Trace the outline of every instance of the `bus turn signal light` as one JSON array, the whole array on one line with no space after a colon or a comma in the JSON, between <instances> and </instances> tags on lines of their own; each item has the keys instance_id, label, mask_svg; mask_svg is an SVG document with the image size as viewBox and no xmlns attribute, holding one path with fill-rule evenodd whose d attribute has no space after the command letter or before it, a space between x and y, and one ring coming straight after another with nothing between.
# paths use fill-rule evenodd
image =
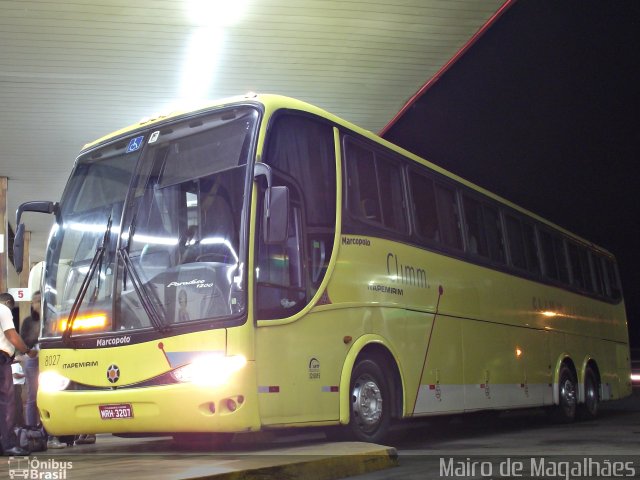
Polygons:
<instances>
[{"instance_id":1,"label":"bus turn signal light","mask_svg":"<svg viewBox=\"0 0 640 480\"><path fill-rule=\"evenodd\" d=\"M104 328L107 324L107 315L103 313L95 313L81 316L77 316L73 322L73 331L86 330L91 330ZM65 318L59 321L59 331L66 331L68 319Z\"/></svg>"}]
</instances>

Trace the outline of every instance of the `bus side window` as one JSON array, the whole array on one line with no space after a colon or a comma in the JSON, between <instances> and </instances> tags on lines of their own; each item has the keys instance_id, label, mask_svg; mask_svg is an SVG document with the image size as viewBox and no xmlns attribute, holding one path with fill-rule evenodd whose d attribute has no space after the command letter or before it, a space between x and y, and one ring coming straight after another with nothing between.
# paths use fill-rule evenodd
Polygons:
<instances>
[{"instance_id":1,"label":"bus side window","mask_svg":"<svg viewBox=\"0 0 640 480\"><path fill-rule=\"evenodd\" d=\"M498 210L488 205L483 204L483 212L484 224L487 241L489 256L494 262L505 263L505 253L502 226Z\"/></svg>"},{"instance_id":2,"label":"bus side window","mask_svg":"<svg viewBox=\"0 0 640 480\"><path fill-rule=\"evenodd\" d=\"M350 212L356 217L369 223L402 233L407 233L407 220L400 164L389 157L353 138L346 137L345 146L348 177L348 204Z\"/></svg>"},{"instance_id":3,"label":"bus side window","mask_svg":"<svg viewBox=\"0 0 640 480\"><path fill-rule=\"evenodd\" d=\"M401 166L392 160L376 153L376 167L378 176L379 190L379 194L381 202L381 207L385 226L398 232L406 232L407 228L406 212L401 175Z\"/></svg>"},{"instance_id":4,"label":"bus side window","mask_svg":"<svg viewBox=\"0 0 640 480\"><path fill-rule=\"evenodd\" d=\"M550 233L546 231L540 231L540 244L542 252L544 271L546 277L555 280L559 280L559 273L554 252L552 238Z\"/></svg>"},{"instance_id":5,"label":"bus side window","mask_svg":"<svg viewBox=\"0 0 640 480\"><path fill-rule=\"evenodd\" d=\"M568 262L564 246L564 242L561 236L552 233L546 230L540 230L540 241L543 258L544 272L547 277L551 279L560 281L569 285L569 277Z\"/></svg>"},{"instance_id":6,"label":"bus side window","mask_svg":"<svg viewBox=\"0 0 640 480\"><path fill-rule=\"evenodd\" d=\"M511 264L516 267L525 270L527 269L527 257L525 251L525 244L522 226L520 220L508 214L505 215L506 232L508 240L510 254Z\"/></svg>"},{"instance_id":7,"label":"bus side window","mask_svg":"<svg viewBox=\"0 0 640 480\"><path fill-rule=\"evenodd\" d=\"M536 234L535 228L532 224L524 222L522 225L524 236L524 245L528 271L534 275L539 276L541 272L541 268L537 245Z\"/></svg>"},{"instance_id":8,"label":"bus side window","mask_svg":"<svg viewBox=\"0 0 640 480\"><path fill-rule=\"evenodd\" d=\"M573 285L582 290L593 292L594 290L592 283L587 251L584 247L577 245L572 242L568 242L569 257L572 271Z\"/></svg>"},{"instance_id":9,"label":"bus side window","mask_svg":"<svg viewBox=\"0 0 640 480\"><path fill-rule=\"evenodd\" d=\"M618 276L615 263L609 259L605 259L604 262L606 269L606 277L605 277L608 289L608 295L611 299L616 301L621 299L622 293L620 285L618 280Z\"/></svg>"},{"instance_id":10,"label":"bus side window","mask_svg":"<svg viewBox=\"0 0 640 480\"><path fill-rule=\"evenodd\" d=\"M312 286L316 289L318 288L327 270L330 255L333 245L333 235L328 234L321 232L315 232L311 231L309 234L308 248L311 253L311 278Z\"/></svg>"},{"instance_id":11,"label":"bus side window","mask_svg":"<svg viewBox=\"0 0 640 480\"><path fill-rule=\"evenodd\" d=\"M603 262L604 260L600 257L601 256L592 251L590 256L593 275L595 283L595 290L597 294L605 296L607 292L605 275Z\"/></svg>"},{"instance_id":12,"label":"bus side window","mask_svg":"<svg viewBox=\"0 0 640 480\"><path fill-rule=\"evenodd\" d=\"M284 113L278 115L268 131L263 159L274 171L274 185L287 185L290 191L292 208L289 224L289 239L285 247L259 244L257 253L258 299L258 318L263 319L283 318L292 315L301 309L311 300L323 281L331 258L334 243L336 216L336 163L333 126L308 115Z\"/></svg>"},{"instance_id":13,"label":"bus side window","mask_svg":"<svg viewBox=\"0 0 640 480\"><path fill-rule=\"evenodd\" d=\"M438 212L439 224L441 229L442 239L442 243L447 246L460 250L462 249L462 241L461 224L459 216L459 211L456 193L453 189L441 184L436 183L436 197Z\"/></svg>"},{"instance_id":14,"label":"bus side window","mask_svg":"<svg viewBox=\"0 0 640 480\"><path fill-rule=\"evenodd\" d=\"M410 170L409 177L410 188L416 223L416 230L418 235L426 240L440 242L440 237L438 225L437 207L434 183L431 179L411 171Z\"/></svg>"},{"instance_id":15,"label":"bus side window","mask_svg":"<svg viewBox=\"0 0 640 480\"><path fill-rule=\"evenodd\" d=\"M540 273L540 264L537 251L535 230L532 224L528 223L521 218L505 212L505 218L506 236L509 248L511 264L517 268L525 270L534 275L538 276Z\"/></svg>"},{"instance_id":16,"label":"bus side window","mask_svg":"<svg viewBox=\"0 0 640 480\"><path fill-rule=\"evenodd\" d=\"M299 207L292 204L290 212L288 238L284 244L278 245L266 245L263 240L263 233L259 231L258 242L258 262L256 270L257 291L258 319L269 319L286 318L300 311L305 305L306 292L304 288L304 282L301 249L300 251L302 231L301 211Z\"/></svg>"},{"instance_id":17,"label":"bus side window","mask_svg":"<svg viewBox=\"0 0 640 480\"><path fill-rule=\"evenodd\" d=\"M564 284L569 284L570 280L569 273L569 268L568 259L565 247L565 243L562 237L558 235L553 235L553 241L554 251L556 256L559 269L560 279Z\"/></svg>"},{"instance_id":18,"label":"bus side window","mask_svg":"<svg viewBox=\"0 0 640 480\"><path fill-rule=\"evenodd\" d=\"M382 216L379 199L374 155L372 151L364 147L349 139L346 143L347 147L346 151L349 185L350 189L349 202L349 207L352 213L361 218L374 223L382 223Z\"/></svg>"},{"instance_id":19,"label":"bus side window","mask_svg":"<svg viewBox=\"0 0 640 480\"><path fill-rule=\"evenodd\" d=\"M471 253L485 257L497 262L503 263L505 258L501 224L498 210L483 202L481 202L467 195L463 195L463 203L468 245L467 250Z\"/></svg>"}]
</instances>

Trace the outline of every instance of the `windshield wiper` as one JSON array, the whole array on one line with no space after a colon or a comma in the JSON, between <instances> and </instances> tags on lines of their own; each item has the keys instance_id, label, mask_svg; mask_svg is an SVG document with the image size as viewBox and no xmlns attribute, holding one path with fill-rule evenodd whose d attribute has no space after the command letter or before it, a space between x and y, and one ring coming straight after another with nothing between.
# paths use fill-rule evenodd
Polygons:
<instances>
[{"instance_id":1,"label":"windshield wiper","mask_svg":"<svg viewBox=\"0 0 640 480\"><path fill-rule=\"evenodd\" d=\"M66 345L68 344L72 333L74 323L89 286L90 282L94 275L98 265L101 264L109 239L112 225L112 216L110 215L108 219L104 235L101 243L96 250L90 264L89 269L84 278L78 293L73 302L62 337L62 341Z\"/></svg>"},{"instance_id":2,"label":"windshield wiper","mask_svg":"<svg viewBox=\"0 0 640 480\"><path fill-rule=\"evenodd\" d=\"M159 332L164 333L170 330L169 325L165 322L167 317L166 312L155 291L151 288L145 288L133 264L129 255L129 247L135 227L133 220L129 228L129 234L126 245L118 249L118 254L125 268L125 273L129 275L131 282L138 297L154 328ZM152 302L146 294L152 297Z\"/></svg>"}]
</instances>

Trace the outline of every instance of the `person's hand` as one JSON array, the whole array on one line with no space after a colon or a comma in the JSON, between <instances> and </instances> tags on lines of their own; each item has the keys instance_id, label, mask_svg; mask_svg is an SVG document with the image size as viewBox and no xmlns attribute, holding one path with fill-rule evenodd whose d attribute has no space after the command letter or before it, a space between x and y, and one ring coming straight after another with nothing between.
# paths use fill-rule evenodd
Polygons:
<instances>
[{"instance_id":1,"label":"person's hand","mask_svg":"<svg viewBox=\"0 0 640 480\"><path fill-rule=\"evenodd\" d=\"M31 358L33 358L37 356L38 352L37 350L32 349L26 354Z\"/></svg>"}]
</instances>

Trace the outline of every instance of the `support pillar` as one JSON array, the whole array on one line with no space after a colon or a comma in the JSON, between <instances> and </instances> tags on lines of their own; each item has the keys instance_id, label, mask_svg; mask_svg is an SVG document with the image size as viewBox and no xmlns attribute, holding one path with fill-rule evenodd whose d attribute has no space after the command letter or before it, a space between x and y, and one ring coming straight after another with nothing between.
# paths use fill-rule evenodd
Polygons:
<instances>
[{"instance_id":1,"label":"support pillar","mask_svg":"<svg viewBox=\"0 0 640 480\"><path fill-rule=\"evenodd\" d=\"M0 177L0 248L0 292L6 292L8 288L7 280L8 276L8 224L6 211L7 209L7 195L8 177Z\"/></svg>"},{"instance_id":2,"label":"support pillar","mask_svg":"<svg viewBox=\"0 0 640 480\"><path fill-rule=\"evenodd\" d=\"M19 275L19 288L27 288L30 274L30 243L31 231L24 231L24 250L22 271ZM18 302L20 314L20 321L30 315L30 302ZM31 294L33 294L32 290Z\"/></svg>"}]
</instances>

